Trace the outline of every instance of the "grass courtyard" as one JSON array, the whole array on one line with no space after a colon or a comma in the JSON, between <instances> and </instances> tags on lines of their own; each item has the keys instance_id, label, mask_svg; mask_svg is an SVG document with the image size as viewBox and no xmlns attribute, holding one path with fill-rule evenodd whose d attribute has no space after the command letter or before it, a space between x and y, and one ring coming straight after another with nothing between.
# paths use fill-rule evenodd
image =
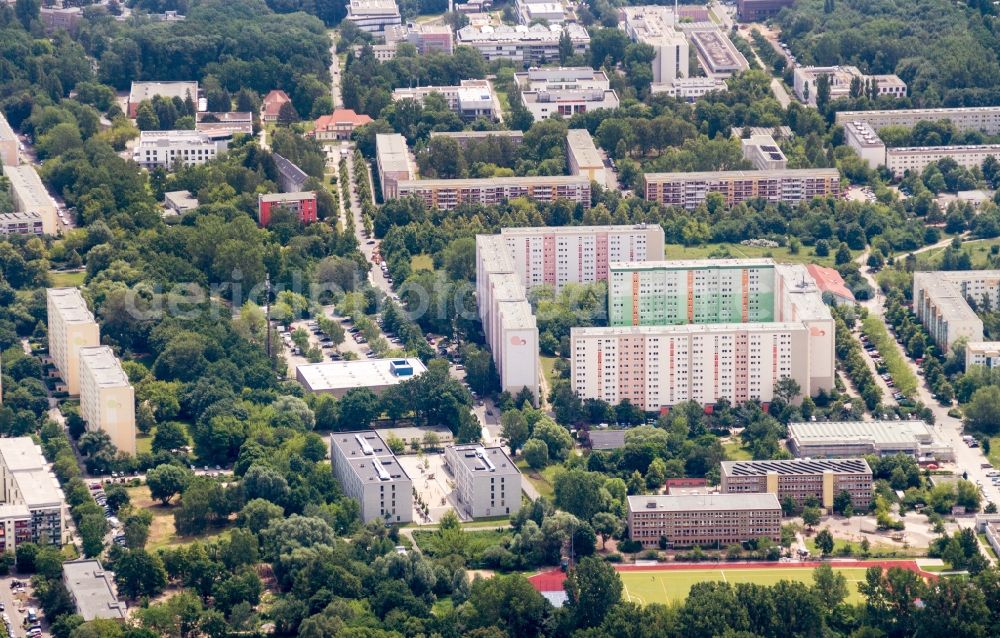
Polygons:
<instances>
[{"instance_id":1,"label":"grass courtyard","mask_svg":"<svg viewBox=\"0 0 1000 638\"><path fill-rule=\"evenodd\" d=\"M722 566L717 569L702 569L647 571L619 571L624 587L624 593L627 600L641 604L678 602L684 600L695 583L707 581L719 581L731 583L753 583L770 586L782 580L801 582L812 586L813 567L790 568L726 568ZM862 600L857 588L865 577L865 568L840 568L834 567L834 571L844 575L847 581L849 593L848 601L853 603Z\"/></svg>"}]
</instances>

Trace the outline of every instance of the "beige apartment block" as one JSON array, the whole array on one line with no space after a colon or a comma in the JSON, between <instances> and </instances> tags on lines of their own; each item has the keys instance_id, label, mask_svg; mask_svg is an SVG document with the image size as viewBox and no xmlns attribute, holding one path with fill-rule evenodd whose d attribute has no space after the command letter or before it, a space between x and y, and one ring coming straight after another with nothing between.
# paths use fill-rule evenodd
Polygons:
<instances>
[{"instance_id":1,"label":"beige apartment block","mask_svg":"<svg viewBox=\"0 0 1000 638\"><path fill-rule=\"evenodd\" d=\"M78 288L54 288L47 291L49 355L65 383L67 394L74 396L80 394L79 369L79 348L95 346L100 344L99 327Z\"/></svg>"},{"instance_id":2,"label":"beige apartment block","mask_svg":"<svg viewBox=\"0 0 1000 638\"><path fill-rule=\"evenodd\" d=\"M61 546L66 536L66 506L63 492L40 448L30 436L9 438L0 438L0 552L15 551L18 544L26 542Z\"/></svg>"},{"instance_id":3,"label":"beige apartment block","mask_svg":"<svg viewBox=\"0 0 1000 638\"><path fill-rule=\"evenodd\" d=\"M458 499L463 512L473 519L485 517L514 515L519 511L521 504L521 473L501 447L486 447L476 444L465 445L449 446L445 448L445 462L454 477Z\"/></svg>"},{"instance_id":4,"label":"beige apartment block","mask_svg":"<svg viewBox=\"0 0 1000 638\"><path fill-rule=\"evenodd\" d=\"M134 391L118 360L109 346L84 347L79 350L80 370L80 411L89 431L105 431L119 450L134 456L136 452L135 402Z\"/></svg>"},{"instance_id":5,"label":"beige apartment block","mask_svg":"<svg viewBox=\"0 0 1000 638\"><path fill-rule=\"evenodd\" d=\"M413 521L413 482L379 434L372 430L353 432L338 432L331 435L331 462L334 475L340 483L345 495L358 501L361 509L361 519L367 523L379 517L387 523L407 523Z\"/></svg>"},{"instance_id":6,"label":"beige apartment block","mask_svg":"<svg viewBox=\"0 0 1000 638\"><path fill-rule=\"evenodd\" d=\"M971 343L984 342L983 323L967 300L973 299L980 307L997 308L1000 303L1000 270L915 272L913 282L913 308L916 315L939 347L946 353L958 339L964 338Z\"/></svg>"}]
</instances>

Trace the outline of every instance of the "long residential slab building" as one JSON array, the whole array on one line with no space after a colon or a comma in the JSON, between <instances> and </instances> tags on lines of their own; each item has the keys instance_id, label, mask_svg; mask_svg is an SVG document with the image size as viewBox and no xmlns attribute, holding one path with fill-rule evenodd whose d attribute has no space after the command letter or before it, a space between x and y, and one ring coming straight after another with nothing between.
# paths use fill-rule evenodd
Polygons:
<instances>
[{"instance_id":1,"label":"long residential slab building","mask_svg":"<svg viewBox=\"0 0 1000 638\"><path fill-rule=\"evenodd\" d=\"M940 440L933 427L920 420L896 421L797 422L788 424L788 447L796 457L813 459L862 457L867 455L886 456L905 454L921 459L930 458L947 461L953 460L954 452L952 448Z\"/></svg>"},{"instance_id":2,"label":"long residential slab building","mask_svg":"<svg viewBox=\"0 0 1000 638\"><path fill-rule=\"evenodd\" d=\"M572 45L574 55L585 55L590 45L590 35L584 27L574 22L561 25L546 25L537 24L529 26L518 25L482 26L468 25L458 30L456 35L457 45L473 47L481 53L486 61L507 60L527 66L558 60L560 40L565 33Z\"/></svg>"},{"instance_id":3,"label":"long residential slab building","mask_svg":"<svg viewBox=\"0 0 1000 638\"><path fill-rule=\"evenodd\" d=\"M457 496L461 509L471 518L514 515L519 511L521 504L521 475L514 463L501 447L486 447L476 444L445 447L444 459L455 480Z\"/></svg>"},{"instance_id":4,"label":"long residential slab building","mask_svg":"<svg viewBox=\"0 0 1000 638\"><path fill-rule=\"evenodd\" d=\"M776 383L786 376L796 381L803 397L834 387L834 322L817 285L805 266L776 264L770 259L740 260L612 263L609 267L609 327L571 328L571 377L574 391L582 398L598 398L614 405L625 399L649 413L689 400L709 405L724 397L733 404L748 401L771 402Z\"/></svg>"},{"instance_id":5,"label":"long residential slab building","mask_svg":"<svg viewBox=\"0 0 1000 638\"><path fill-rule=\"evenodd\" d=\"M623 259L636 260L663 259L664 234L661 226L640 224L629 226L546 227L504 228L499 235L480 235L476 237L476 261L477 267L476 292L480 318L504 389L515 393L527 386L537 397L538 375L538 334L537 325L526 292L539 285L550 285L558 289L569 283L588 283L607 280L610 262Z\"/></svg>"},{"instance_id":6,"label":"long residential slab building","mask_svg":"<svg viewBox=\"0 0 1000 638\"><path fill-rule=\"evenodd\" d=\"M992 308L1000 307L1000 270L915 272L913 282L913 308L917 317L928 331L931 337L943 352L948 352L957 339L964 338L969 342L983 342L983 323L967 300L972 299L979 303L986 300Z\"/></svg>"},{"instance_id":7,"label":"long residential slab building","mask_svg":"<svg viewBox=\"0 0 1000 638\"><path fill-rule=\"evenodd\" d=\"M840 194L840 174L836 168L824 169L785 169L781 170L647 173L643 176L645 199L667 205L693 209L705 201L708 194L714 192L721 193L725 198L727 206L758 198L770 201L794 204L809 201L815 197L836 196Z\"/></svg>"},{"instance_id":8,"label":"long residential slab building","mask_svg":"<svg viewBox=\"0 0 1000 638\"><path fill-rule=\"evenodd\" d=\"M80 395L80 350L85 347L98 346L100 342L99 327L78 288L51 288L46 291L47 305L49 356L57 369L65 385L66 392L70 395Z\"/></svg>"},{"instance_id":9,"label":"long residential slab building","mask_svg":"<svg viewBox=\"0 0 1000 638\"><path fill-rule=\"evenodd\" d=\"M548 202L564 199L577 203L586 208L590 208L591 184L589 177L578 175L564 176L534 176L463 179L435 179L399 181L396 186L398 197L417 196L429 207L450 210L464 204L494 205L519 197Z\"/></svg>"},{"instance_id":10,"label":"long residential slab building","mask_svg":"<svg viewBox=\"0 0 1000 638\"><path fill-rule=\"evenodd\" d=\"M0 114L0 165L5 166L15 166L20 163L19 152L19 141L15 133L7 120L1 112Z\"/></svg>"},{"instance_id":11,"label":"long residential slab building","mask_svg":"<svg viewBox=\"0 0 1000 638\"><path fill-rule=\"evenodd\" d=\"M704 548L718 548L764 538L780 542L782 510L777 497L773 493L749 494L635 495L627 497L629 538L647 548L657 548L662 541L669 548L681 548L697 546Z\"/></svg>"},{"instance_id":12,"label":"long residential slab building","mask_svg":"<svg viewBox=\"0 0 1000 638\"><path fill-rule=\"evenodd\" d=\"M791 499L798 507L810 499L816 499L822 507L831 508L837 495L844 491L850 495L852 505L857 512L867 510L872 502L872 470L863 458L809 460L808 459L743 461L722 461L721 466L721 492L727 494L774 494L781 501Z\"/></svg>"},{"instance_id":13,"label":"long residential slab building","mask_svg":"<svg viewBox=\"0 0 1000 638\"><path fill-rule=\"evenodd\" d=\"M921 173L930 163L950 158L960 166L967 168L980 168L988 157L1000 158L1000 144L927 146L913 147L890 147L885 144L872 126L865 122L852 120L843 123L845 143L857 152L860 157L873 169L882 166L888 168L896 178L901 178L908 172Z\"/></svg>"},{"instance_id":14,"label":"long residential slab building","mask_svg":"<svg viewBox=\"0 0 1000 638\"><path fill-rule=\"evenodd\" d=\"M331 459L332 469L345 494L359 502L361 518L366 523L380 517L385 523L407 523L413 521L413 482L383 439L373 429L353 432L339 432L331 435Z\"/></svg>"},{"instance_id":15,"label":"long residential slab building","mask_svg":"<svg viewBox=\"0 0 1000 638\"><path fill-rule=\"evenodd\" d=\"M906 109L855 111L842 111L836 113L836 124L843 125L848 122L864 122L876 130L889 126L914 127L918 122L949 120L959 132L980 131L989 135L1000 135L1000 106Z\"/></svg>"}]
</instances>

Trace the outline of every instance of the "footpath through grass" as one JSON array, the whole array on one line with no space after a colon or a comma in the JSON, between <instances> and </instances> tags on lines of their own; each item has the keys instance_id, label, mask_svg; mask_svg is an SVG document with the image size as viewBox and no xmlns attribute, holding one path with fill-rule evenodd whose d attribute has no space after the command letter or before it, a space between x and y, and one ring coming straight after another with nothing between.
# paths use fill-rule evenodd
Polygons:
<instances>
[{"instance_id":1,"label":"footpath through grass","mask_svg":"<svg viewBox=\"0 0 1000 638\"><path fill-rule=\"evenodd\" d=\"M911 398L916 394L917 386L917 380L915 375L900 351L898 345L888 331L882 320L873 315L869 315L862 323L862 331L875 345L897 389L907 397Z\"/></svg>"}]
</instances>

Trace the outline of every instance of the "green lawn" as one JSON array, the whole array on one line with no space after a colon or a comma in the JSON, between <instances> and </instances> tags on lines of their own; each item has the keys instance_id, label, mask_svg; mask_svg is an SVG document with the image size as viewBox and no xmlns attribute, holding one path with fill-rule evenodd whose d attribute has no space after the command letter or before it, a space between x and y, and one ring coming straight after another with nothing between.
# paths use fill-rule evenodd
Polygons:
<instances>
[{"instance_id":1,"label":"green lawn","mask_svg":"<svg viewBox=\"0 0 1000 638\"><path fill-rule=\"evenodd\" d=\"M998 558L996 554L989 542L989 541L984 533L978 533L977 536L981 544L985 549L986 552L995 562Z\"/></svg>"},{"instance_id":2,"label":"green lawn","mask_svg":"<svg viewBox=\"0 0 1000 638\"><path fill-rule=\"evenodd\" d=\"M558 357L553 357L539 356L545 377L548 381L550 390L554 386L555 381L559 379L559 374L554 370L555 363L558 359Z\"/></svg>"},{"instance_id":3,"label":"green lawn","mask_svg":"<svg viewBox=\"0 0 1000 638\"><path fill-rule=\"evenodd\" d=\"M684 600L694 584L706 581L722 581L730 583L753 583L770 586L782 580L795 581L812 585L813 568L766 568L728 569L721 565L719 569L703 569L660 571L624 571L619 573L624 586L624 596L626 600L640 604L680 602ZM849 593L848 602L856 603L861 601L861 596L857 589L858 584L864 581L866 569L862 568L840 568L834 567L834 571L843 574L847 580Z\"/></svg>"},{"instance_id":4,"label":"green lawn","mask_svg":"<svg viewBox=\"0 0 1000 638\"><path fill-rule=\"evenodd\" d=\"M1000 238L995 238L979 241L967 241L962 243L962 250L970 256L973 269L981 269L989 266L989 258L990 252L993 246L1000 245ZM918 263L922 263L926 262L932 267L936 269L940 266L940 261L943 254L950 246L945 246L940 248L917 255Z\"/></svg>"},{"instance_id":5,"label":"green lawn","mask_svg":"<svg viewBox=\"0 0 1000 638\"><path fill-rule=\"evenodd\" d=\"M990 451L987 457L989 461L995 468L1000 467L1000 437L990 437Z\"/></svg>"},{"instance_id":6,"label":"green lawn","mask_svg":"<svg viewBox=\"0 0 1000 638\"><path fill-rule=\"evenodd\" d=\"M737 440L731 440L723 443L723 447L727 460L735 461L748 460L752 460L752 455L749 449L746 448L744 444Z\"/></svg>"},{"instance_id":7,"label":"green lawn","mask_svg":"<svg viewBox=\"0 0 1000 638\"><path fill-rule=\"evenodd\" d=\"M84 271L76 272L68 272L50 271L50 277L53 287L77 287L83 285L86 273Z\"/></svg>"},{"instance_id":8,"label":"green lawn","mask_svg":"<svg viewBox=\"0 0 1000 638\"><path fill-rule=\"evenodd\" d=\"M907 549L879 543L872 543L869 549L869 558L885 558L918 557L926 556L926 549L919 549L913 548ZM844 556L848 555L855 558L859 558L861 553L860 544L841 539L835 539L832 556ZM815 556L820 556L821 552L816 546L814 536L808 536L805 540L806 548ZM851 549L849 554L842 553L845 547Z\"/></svg>"},{"instance_id":9,"label":"green lawn","mask_svg":"<svg viewBox=\"0 0 1000 638\"><path fill-rule=\"evenodd\" d=\"M560 469L560 465L554 464L548 466L539 472L529 468L523 458L516 462L517 467L521 470L522 474L527 478L539 493L541 495L551 500L554 496L554 480L556 472Z\"/></svg>"},{"instance_id":10,"label":"green lawn","mask_svg":"<svg viewBox=\"0 0 1000 638\"><path fill-rule=\"evenodd\" d=\"M430 255L424 254L419 254L411 257L411 271L426 270L434 271L433 259Z\"/></svg>"},{"instance_id":11,"label":"green lawn","mask_svg":"<svg viewBox=\"0 0 1000 638\"><path fill-rule=\"evenodd\" d=\"M154 434L155 434L155 427L154 430L150 432L150 434L146 435L139 433L136 434L136 450L137 454L148 453L152 453L151 447Z\"/></svg>"},{"instance_id":12,"label":"green lawn","mask_svg":"<svg viewBox=\"0 0 1000 638\"><path fill-rule=\"evenodd\" d=\"M828 257L816 257L811 246L801 246L798 254L792 255L788 247L767 248L725 243L719 244L708 244L700 246L686 246L679 244L666 244L664 248L665 253L664 258L668 260L687 259L708 259L712 254L717 255L724 250L728 251L732 258L747 258L770 257L778 262L799 263L815 263L826 266L834 267L834 257L833 250ZM861 251L852 251L852 256L857 256Z\"/></svg>"},{"instance_id":13,"label":"green lawn","mask_svg":"<svg viewBox=\"0 0 1000 638\"><path fill-rule=\"evenodd\" d=\"M893 338L889 333L884 322L874 315L870 315L862 322L862 330L875 345L885 364L896 388L905 395L912 398L916 394L917 386L916 376L903 356Z\"/></svg>"}]
</instances>

